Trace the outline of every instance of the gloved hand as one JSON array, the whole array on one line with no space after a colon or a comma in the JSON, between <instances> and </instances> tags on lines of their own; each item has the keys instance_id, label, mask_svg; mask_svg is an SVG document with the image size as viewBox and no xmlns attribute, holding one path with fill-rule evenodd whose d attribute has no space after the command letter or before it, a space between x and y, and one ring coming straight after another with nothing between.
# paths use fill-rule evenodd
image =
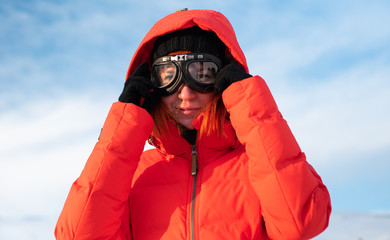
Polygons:
<instances>
[{"instance_id":1,"label":"gloved hand","mask_svg":"<svg viewBox=\"0 0 390 240\"><path fill-rule=\"evenodd\" d=\"M217 93L221 93L228 87L233 83L242 80L246 78L252 77L252 75L248 74L242 67L233 60L231 59L227 59L225 60L226 64L218 73L216 77L215 88L217 92Z\"/></svg>"},{"instance_id":2,"label":"gloved hand","mask_svg":"<svg viewBox=\"0 0 390 240\"><path fill-rule=\"evenodd\" d=\"M145 109L150 113L154 105L158 99L158 96L152 84L150 76L149 66L148 62L144 62L139 66L137 68L131 76L127 80L124 87L123 91L118 99L120 102L131 103L135 104Z\"/></svg>"}]
</instances>

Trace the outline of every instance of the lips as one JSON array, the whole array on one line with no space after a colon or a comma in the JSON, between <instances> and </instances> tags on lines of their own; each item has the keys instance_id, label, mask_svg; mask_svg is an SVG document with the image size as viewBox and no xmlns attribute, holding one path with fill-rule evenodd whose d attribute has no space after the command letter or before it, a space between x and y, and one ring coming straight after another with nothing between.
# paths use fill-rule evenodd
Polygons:
<instances>
[{"instance_id":1,"label":"lips","mask_svg":"<svg viewBox=\"0 0 390 240\"><path fill-rule=\"evenodd\" d=\"M193 107L186 107L182 108L179 108L179 112L180 112L185 115L191 115L198 114L200 112L201 108Z\"/></svg>"}]
</instances>

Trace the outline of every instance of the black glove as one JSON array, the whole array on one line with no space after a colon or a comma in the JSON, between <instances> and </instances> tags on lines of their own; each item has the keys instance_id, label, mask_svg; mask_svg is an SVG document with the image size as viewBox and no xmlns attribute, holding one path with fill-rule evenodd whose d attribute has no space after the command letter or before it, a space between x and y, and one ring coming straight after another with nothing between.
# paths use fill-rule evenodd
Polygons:
<instances>
[{"instance_id":1,"label":"black glove","mask_svg":"<svg viewBox=\"0 0 390 240\"><path fill-rule=\"evenodd\" d=\"M150 76L149 66L148 62L144 62L139 66L137 68L131 76L127 80L124 87L123 91L120 96L118 100L125 103L132 103L145 109L150 113L154 105L158 98L158 96L152 84Z\"/></svg>"},{"instance_id":2,"label":"black glove","mask_svg":"<svg viewBox=\"0 0 390 240\"><path fill-rule=\"evenodd\" d=\"M247 78L252 77L252 75L248 74L244 69L233 60L231 59L227 59L225 60L226 64L219 72L216 77L215 88L217 92L217 93L221 93L228 87L233 83Z\"/></svg>"}]
</instances>

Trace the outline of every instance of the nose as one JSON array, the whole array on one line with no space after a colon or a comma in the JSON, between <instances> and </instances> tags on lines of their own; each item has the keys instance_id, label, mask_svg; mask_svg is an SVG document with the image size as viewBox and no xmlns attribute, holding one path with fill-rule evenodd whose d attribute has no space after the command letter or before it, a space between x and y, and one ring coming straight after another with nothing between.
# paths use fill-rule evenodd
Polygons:
<instances>
[{"instance_id":1,"label":"nose","mask_svg":"<svg viewBox=\"0 0 390 240\"><path fill-rule=\"evenodd\" d=\"M178 97L183 100L190 100L195 98L196 96L196 91L193 90L185 84L184 84L179 88L178 92L179 91Z\"/></svg>"}]
</instances>

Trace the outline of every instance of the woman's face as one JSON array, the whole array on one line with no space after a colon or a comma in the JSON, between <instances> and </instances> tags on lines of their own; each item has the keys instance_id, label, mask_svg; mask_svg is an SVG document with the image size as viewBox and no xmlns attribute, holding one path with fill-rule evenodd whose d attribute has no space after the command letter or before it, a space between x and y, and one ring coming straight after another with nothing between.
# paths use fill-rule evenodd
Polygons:
<instances>
[{"instance_id":1,"label":"woman's face","mask_svg":"<svg viewBox=\"0 0 390 240\"><path fill-rule=\"evenodd\" d=\"M206 93L201 93L194 90L183 84L174 94L167 96L162 97L163 102L170 110L172 114L179 123L188 129L194 129L192 122L198 115L204 111L208 105L213 99L215 94L214 92Z\"/></svg>"}]
</instances>

